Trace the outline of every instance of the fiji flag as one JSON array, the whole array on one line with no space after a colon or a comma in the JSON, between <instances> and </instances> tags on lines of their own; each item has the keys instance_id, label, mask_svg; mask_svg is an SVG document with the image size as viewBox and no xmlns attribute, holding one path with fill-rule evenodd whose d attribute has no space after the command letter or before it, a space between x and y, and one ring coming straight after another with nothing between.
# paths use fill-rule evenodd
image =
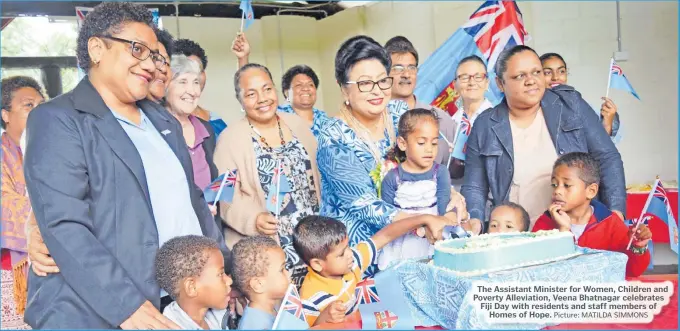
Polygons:
<instances>
[{"instance_id":1,"label":"fiji flag","mask_svg":"<svg viewBox=\"0 0 680 331\"><path fill-rule=\"evenodd\" d=\"M463 114L461 122L458 131L454 141L454 147L450 158L455 158L460 160L465 161L466 157L465 157L467 142L471 132L472 126L469 120L465 114Z\"/></svg>"},{"instance_id":2,"label":"fiji flag","mask_svg":"<svg viewBox=\"0 0 680 331\"><path fill-rule=\"evenodd\" d=\"M307 321L303 312L302 302L294 284L290 284L276 316L272 329L275 330L305 330L309 328Z\"/></svg>"},{"instance_id":3,"label":"fiji flag","mask_svg":"<svg viewBox=\"0 0 680 331\"><path fill-rule=\"evenodd\" d=\"M618 89L630 92L633 96L640 100L638 95L630 83L620 67L619 67L613 59L611 58L609 83L609 87Z\"/></svg>"},{"instance_id":4,"label":"fiji flag","mask_svg":"<svg viewBox=\"0 0 680 331\"><path fill-rule=\"evenodd\" d=\"M498 57L503 50L518 45L523 45L528 39L528 34L525 30L521 13L515 1L486 1L470 16L469 20L465 23L420 66L417 75L418 83L414 92L418 99L442 109L452 115L458 110L455 102L459 96L454 87L454 81L456 74L456 69L460 60L467 56L476 55L486 61L489 74L489 81L490 91L485 95L493 105L500 103L502 95L495 82L494 66Z\"/></svg>"},{"instance_id":5,"label":"fiji flag","mask_svg":"<svg viewBox=\"0 0 680 331\"><path fill-rule=\"evenodd\" d=\"M234 194L235 185L237 177L237 170L235 169L232 171L228 171L228 172L217 177L208 187L204 189L204 197L206 202L210 203L218 201L232 202Z\"/></svg>"},{"instance_id":6,"label":"fiji flag","mask_svg":"<svg viewBox=\"0 0 680 331\"><path fill-rule=\"evenodd\" d=\"M643 214L645 213L653 215L657 217L661 220L668 226L670 247L674 252L678 253L678 226L670 206L669 200L665 190L660 180L656 179L656 184L648 197L647 204L643 210Z\"/></svg>"},{"instance_id":7,"label":"fiji flag","mask_svg":"<svg viewBox=\"0 0 680 331\"><path fill-rule=\"evenodd\" d=\"M404 295L399 276L392 267L379 273L372 279L361 282L357 286L358 289L360 284L364 284L363 288L357 291L357 296L360 303L358 307L361 315L363 330L380 330L384 329L411 330L415 330L415 321L412 316L408 304L408 300ZM367 304L363 303L371 302Z\"/></svg>"},{"instance_id":8,"label":"fiji flag","mask_svg":"<svg viewBox=\"0 0 680 331\"><path fill-rule=\"evenodd\" d=\"M241 0L239 8L242 10L242 22L241 31L242 31L248 28L254 21L254 13L251 0Z\"/></svg>"},{"instance_id":9,"label":"fiji flag","mask_svg":"<svg viewBox=\"0 0 680 331\"><path fill-rule=\"evenodd\" d=\"M287 176L283 173L283 169L281 164L279 160L273 174L271 183L269 185L268 193L266 201L266 206L268 210L278 216L280 212L283 207L283 198L286 193L290 193L292 191Z\"/></svg>"},{"instance_id":10,"label":"fiji flag","mask_svg":"<svg viewBox=\"0 0 680 331\"><path fill-rule=\"evenodd\" d=\"M654 253L654 249L653 242L650 238L650 240L648 243L648 250L650 254L650 261L647 270L652 270L654 267L653 259ZM632 219L634 220L625 220L624 222L628 227L633 226L637 224L637 219ZM642 224L649 226L649 221L651 217L649 216L645 216L642 220Z\"/></svg>"}]
</instances>

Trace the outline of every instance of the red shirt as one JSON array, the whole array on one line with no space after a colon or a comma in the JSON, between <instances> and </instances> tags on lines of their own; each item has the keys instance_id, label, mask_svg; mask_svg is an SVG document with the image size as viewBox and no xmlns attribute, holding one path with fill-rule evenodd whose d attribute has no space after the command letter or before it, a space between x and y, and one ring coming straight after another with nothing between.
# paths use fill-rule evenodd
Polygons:
<instances>
[{"instance_id":1,"label":"red shirt","mask_svg":"<svg viewBox=\"0 0 680 331\"><path fill-rule=\"evenodd\" d=\"M623 253L629 257L626 266L626 277L639 277L647 268L651 258L648 249L644 254L638 255L626 249L630 238L628 234L629 230L622 219L616 214L611 212L608 208L601 203L593 200L591 204L594 210L593 214L584 231L577 241L578 246L594 249L605 250ZM558 226L547 211L538 218L531 232L536 232L540 230L549 230L556 229Z\"/></svg>"}]
</instances>

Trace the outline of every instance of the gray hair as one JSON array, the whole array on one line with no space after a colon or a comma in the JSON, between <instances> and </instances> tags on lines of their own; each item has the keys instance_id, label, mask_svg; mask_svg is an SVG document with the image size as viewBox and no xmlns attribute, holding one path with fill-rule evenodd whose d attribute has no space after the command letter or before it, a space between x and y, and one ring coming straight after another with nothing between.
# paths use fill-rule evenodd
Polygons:
<instances>
[{"instance_id":1,"label":"gray hair","mask_svg":"<svg viewBox=\"0 0 680 331\"><path fill-rule=\"evenodd\" d=\"M238 69L234 76L234 84L236 97L239 103L243 104L241 94L242 90L240 84L240 80L243 73L249 69L256 68L254 69L259 69L265 72L269 77L273 85L273 79L271 73L267 67L256 63L249 63Z\"/></svg>"},{"instance_id":2,"label":"gray hair","mask_svg":"<svg viewBox=\"0 0 680 331\"><path fill-rule=\"evenodd\" d=\"M195 61L190 59L184 55L173 55L170 62L171 66L171 70L172 74L171 81L184 74L189 73L200 75L201 71L200 65Z\"/></svg>"}]
</instances>

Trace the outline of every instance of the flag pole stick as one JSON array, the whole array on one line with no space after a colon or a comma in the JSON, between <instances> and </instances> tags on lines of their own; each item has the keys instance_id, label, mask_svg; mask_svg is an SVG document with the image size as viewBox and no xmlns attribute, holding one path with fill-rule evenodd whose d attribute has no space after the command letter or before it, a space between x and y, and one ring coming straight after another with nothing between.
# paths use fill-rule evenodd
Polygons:
<instances>
[{"instance_id":1,"label":"flag pole stick","mask_svg":"<svg viewBox=\"0 0 680 331\"><path fill-rule=\"evenodd\" d=\"M277 170L278 170L276 194L276 215L277 219L278 219L280 211L279 212L281 202L279 201L280 197L280 184L282 175L281 172L282 172L281 165L281 160L277 160Z\"/></svg>"},{"instance_id":2,"label":"flag pole stick","mask_svg":"<svg viewBox=\"0 0 680 331\"><path fill-rule=\"evenodd\" d=\"M612 70L614 62L614 60L612 57L610 60L610 65L608 73L608 83L607 85L606 96L604 97L608 98L610 87Z\"/></svg>"},{"instance_id":3,"label":"flag pole stick","mask_svg":"<svg viewBox=\"0 0 680 331\"><path fill-rule=\"evenodd\" d=\"M213 207L216 207L217 204L220 199L219 199L222 192L228 176L230 173L230 171L226 172L228 173L225 173L224 177L221 183L217 193L216 198L213 204Z\"/></svg>"},{"instance_id":4,"label":"flag pole stick","mask_svg":"<svg viewBox=\"0 0 680 331\"><path fill-rule=\"evenodd\" d=\"M628 250L632 244L635 233L639 227L640 224L643 223L643 216L647 211L649 204L650 204L657 186L661 180L657 177L653 185L649 194L646 202L636 223L636 225L634 229L633 230L633 234L630 239L627 248Z\"/></svg>"},{"instance_id":5,"label":"flag pole stick","mask_svg":"<svg viewBox=\"0 0 680 331\"><path fill-rule=\"evenodd\" d=\"M242 11L241 23L240 27L240 31L242 34L243 30L245 17L245 13L246 12Z\"/></svg>"}]
</instances>

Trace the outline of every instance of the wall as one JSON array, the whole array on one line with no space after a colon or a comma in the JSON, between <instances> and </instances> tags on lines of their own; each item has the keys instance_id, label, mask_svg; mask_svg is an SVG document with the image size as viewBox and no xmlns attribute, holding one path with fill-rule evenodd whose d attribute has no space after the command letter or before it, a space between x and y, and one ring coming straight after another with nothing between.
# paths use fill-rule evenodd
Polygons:
<instances>
[{"instance_id":1,"label":"wall","mask_svg":"<svg viewBox=\"0 0 680 331\"><path fill-rule=\"evenodd\" d=\"M678 2L624 2L620 2L622 47L629 52L630 60L619 63L643 101L621 91L611 89L610 96L618 106L625 136L618 146L624 160L627 183L639 183L652 180L656 174L667 180L677 180L678 158ZM272 71L275 82L279 85L282 70L281 57L285 69L295 64L304 63L315 69L321 81L317 106L334 115L342 99L334 77L334 56L340 44L348 38L357 34L368 34L382 44L394 35L404 35L414 43L420 54L421 62L453 34L482 2L420 2L382 1L369 6L353 8L319 21L301 17L281 17L281 39L278 30L278 17L266 17L255 22L247 32L253 49L251 59L267 65ZM538 1L519 3L527 30L533 38L527 43L539 53L558 52L565 57L570 70L569 83L577 88L590 104L598 108L605 93L609 58L617 50L616 11L615 2L569 2ZM196 40L205 48L210 58L208 83L201 104L223 115L228 122L241 117L240 107L233 96L233 75L236 69L236 60L228 49L241 21L232 19L180 18L182 37ZM164 18L164 25L174 34L174 18ZM279 39L283 48L283 58L279 49Z\"/></svg>"}]
</instances>

